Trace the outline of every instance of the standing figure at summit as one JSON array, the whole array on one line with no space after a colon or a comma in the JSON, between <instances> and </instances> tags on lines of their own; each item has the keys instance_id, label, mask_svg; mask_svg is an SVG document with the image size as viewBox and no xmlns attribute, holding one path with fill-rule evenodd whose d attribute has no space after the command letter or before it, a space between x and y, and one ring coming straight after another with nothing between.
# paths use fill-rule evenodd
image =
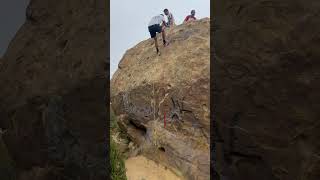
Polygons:
<instances>
[{"instance_id":1,"label":"standing figure at summit","mask_svg":"<svg viewBox=\"0 0 320 180\"><path fill-rule=\"evenodd\" d=\"M168 19L168 23L166 25L167 27L171 27L175 26L175 21L173 16L171 12L170 13L168 9L164 9L164 11L163 11L165 15L166 15Z\"/></svg>"},{"instance_id":2,"label":"standing figure at summit","mask_svg":"<svg viewBox=\"0 0 320 180\"><path fill-rule=\"evenodd\" d=\"M197 20L195 16L195 10L192 10L191 13L191 15L186 16L185 21L184 19L184 23L191 21Z\"/></svg>"}]
</instances>

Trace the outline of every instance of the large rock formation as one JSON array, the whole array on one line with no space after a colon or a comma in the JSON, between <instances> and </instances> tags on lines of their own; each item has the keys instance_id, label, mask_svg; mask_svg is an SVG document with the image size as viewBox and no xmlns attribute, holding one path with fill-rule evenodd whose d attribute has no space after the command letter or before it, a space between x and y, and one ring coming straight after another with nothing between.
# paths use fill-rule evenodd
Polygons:
<instances>
[{"instance_id":1,"label":"large rock formation","mask_svg":"<svg viewBox=\"0 0 320 180\"><path fill-rule=\"evenodd\" d=\"M1 113L0 126L5 132L2 136L9 153L16 166L18 179L81 179L85 180L92 179L106 179L107 174L105 158L106 112L104 100L105 92L105 83L107 79L105 70L107 58L107 17L106 0L89 0L85 1L71 0L31 0L26 12L26 21L10 44L0 63L0 95Z\"/></svg>"},{"instance_id":2,"label":"large rock formation","mask_svg":"<svg viewBox=\"0 0 320 180\"><path fill-rule=\"evenodd\" d=\"M145 40L126 52L119 64L119 68L115 73L111 81L111 100L113 109L119 120L119 124L128 134L132 141L138 144L140 152L152 159L167 166L188 179L209 179L209 160L210 156L209 149L209 140L210 124L209 111L210 107L209 98L210 79L209 56L210 48L209 28L210 20L208 18L182 25L169 29L168 38L170 45L164 48L161 46L160 50L162 54L158 56L155 51L153 39ZM166 118L166 127L164 127L164 115Z\"/></svg>"},{"instance_id":3,"label":"large rock formation","mask_svg":"<svg viewBox=\"0 0 320 180\"><path fill-rule=\"evenodd\" d=\"M316 180L320 179L320 130L319 111L320 107L319 98L320 85L319 80L320 65L319 61L320 55L319 14L320 2L315 0L304 1L300 0L266 1L242 0L225 0L213 5L215 18L213 28L214 32L213 63L213 91L215 128L213 132L216 143L216 152L217 156L214 165L221 179L254 180Z\"/></svg>"}]
</instances>

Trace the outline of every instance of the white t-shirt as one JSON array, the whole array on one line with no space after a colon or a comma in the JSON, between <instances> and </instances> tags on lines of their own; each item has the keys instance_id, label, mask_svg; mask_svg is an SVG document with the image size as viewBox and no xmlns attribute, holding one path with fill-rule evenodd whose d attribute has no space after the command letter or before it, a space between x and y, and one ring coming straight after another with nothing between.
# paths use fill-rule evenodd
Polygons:
<instances>
[{"instance_id":1,"label":"white t-shirt","mask_svg":"<svg viewBox=\"0 0 320 180\"><path fill-rule=\"evenodd\" d=\"M165 23L165 17L161 15L156 15L158 16L154 16L150 21L148 25L149 26L151 26L157 24L161 25L164 20Z\"/></svg>"}]
</instances>

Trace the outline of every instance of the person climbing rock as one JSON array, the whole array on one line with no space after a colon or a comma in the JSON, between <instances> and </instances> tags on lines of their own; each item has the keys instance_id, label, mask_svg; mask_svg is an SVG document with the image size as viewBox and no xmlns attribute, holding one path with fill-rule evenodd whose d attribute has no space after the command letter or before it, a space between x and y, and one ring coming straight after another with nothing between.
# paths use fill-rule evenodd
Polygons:
<instances>
[{"instance_id":1,"label":"person climbing rock","mask_svg":"<svg viewBox=\"0 0 320 180\"><path fill-rule=\"evenodd\" d=\"M175 21L173 16L172 13L170 13L168 9L164 9L164 14L167 16L168 20L168 24L167 22L166 27L171 27L175 26Z\"/></svg>"},{"instance_id":2,"label":"person climbing rock","mask_svg":"<svg viewBox=\"0 0 320 180\"><path fill-rule=\"evenodd\" d=\"M153 38L155 42L155 46L158 54L160 55L160 50L159 52L157 37L157 33L161 33L162 34L163 44L165 46L169 45L168 44L166 41L165 28L166 22L163 14L159 14L161 15L153 16L148 25L149 33L150 31L151 38Z\"/></svg>"},{"instance_id":3,"label":"person climbing rock","mask_svg":"<svg viewBox=\"0 0 320 180\"><path fill-rule=\"evenodd\" d=\"M184 23L191 21L197 20L195 16L195 10L192 10L190 15L186 16L186 17L184 21Z\"/></svg>"}]
</instances>

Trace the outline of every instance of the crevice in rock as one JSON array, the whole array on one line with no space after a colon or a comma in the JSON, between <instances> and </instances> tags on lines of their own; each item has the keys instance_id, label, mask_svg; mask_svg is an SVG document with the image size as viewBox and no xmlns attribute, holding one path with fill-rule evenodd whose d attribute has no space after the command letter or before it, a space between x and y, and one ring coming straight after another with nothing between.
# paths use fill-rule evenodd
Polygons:
<instances>
[{"instance_id":1,"label":"crevice in rock","mask_svg":"<svg viewBox=\"0 0 320 180\"><path fill-rule=\"evenodd\" d=\"M229 129L230 142L229 143L229 149L230 155L232 151L233 152L235 145L235 138L236 140L235 132L234 128L230 128L232 129ZM235 112L231 120L231 124L230 122L231 127L235 127L238 124L240 116L241 116L241 112ZM231 158L230 160L228 156L226 159L227 162L231 162Z\"/></svg>"},{"instance_id":2,"label":"crevice in rock","mask_svg":"<svg viewBox=\"0 0 320 180\"><path fill-rule=\"evenodd\" d=\"M157 149L161 152L165 153L166 152L164 147L160 147Z\"/></svg>"},{"instance_id":3,"label":"crevice in rock","mask_svg":"<svg viewBox=\"0 0 320 180\"><path fill-rule=\"evenodd\" d=\"M229 155L231 156L235 156L244 158L251 159L262 160L262 158L260 156L252 154L246 154L239 152L230 152Z\"/></svg>"},{"instance_id":4,"label":"crevice in rock","mask_svg":"<svg viewBox=\"0 0 320 180\"><path fill-rule=\"evenodd\" d=\"M193 111L184 109L181 109L182 112L193 113Z\"/></svg>"},{"instance_id":5,"label":"crevice in rock","mask_svg":"<svg viewBox=\"0 0 320 180\"><path fill-rule=\"evenodd\" d=\"M64 49L66 46L68 42L68 40L61 40L63 41L59 42L59 47L62 49Z\"/></svg>"},{"instance_id":6,"label":"crevice in rock","mask_svg":"<svg viewBox=\"0 0 320 180\"><path fill-rule=\"evenodd\" d=\"M146 135L147 131L146 127L142 126L144 125L139 125L134 122L133 120L129 120L129 126L130 126L135 129L139 131L142 135Z\"/></svg>"}]
</instances>

